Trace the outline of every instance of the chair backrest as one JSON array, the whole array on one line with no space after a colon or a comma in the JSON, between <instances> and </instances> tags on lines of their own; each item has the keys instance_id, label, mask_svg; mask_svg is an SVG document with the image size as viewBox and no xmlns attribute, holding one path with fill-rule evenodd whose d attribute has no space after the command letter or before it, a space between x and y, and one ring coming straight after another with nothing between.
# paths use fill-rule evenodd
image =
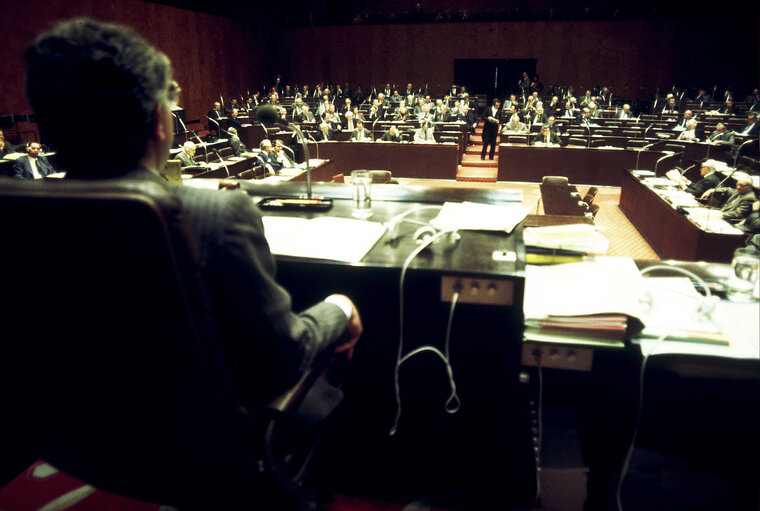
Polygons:
<instances>
[{"instance_id":1,"label":"chair backrest","mask_svg":"<svg viewBox=\"0 0 760 511\"><path fill-rule=\"evenodd\" d=\"M588 205L581 200L576 188L568 184L568 177L560 176L544 176L540 185L541 197L545 214L572 215L584 216L588 211Z\"/></svg>"},{"instance_id":2,"label":"chair backrest","mask_svg":"<svg viewBox=\"0 0 760 511\"><path fill-rule=\"evenodd\" d=\"M605 138L594 138L590 140L590 147L596 147L605 146L609 144L609 141Z\"/></svg>"},{"instance_id":3,"label":"chair backrest","mask_svg":"<svg viewBox=\"0 0 760 511\"><path fill-rule=\"evenodd\" d=\"M527 144L528 142L528 137L523 135L508 135L507 138L507 143L514 144Z\"/></svg>"},{"instance_id":4,"label":"chair backrest","mask_svg":"<svg viewBox=\"0 0 760 511\"><path fill-rule=\"evenodd\" d=\"M43 459L83 481L109 491L152 502L192 507L250 504L263 497L257 461L248 455L241 439L239 417L230 413L234 404L221 360L216 356L215 337L199 273L196 252L183 207L177 197L159 183L132 181L40 181L7 179L0 183L0 237L5 247L0 254L0 323L4 329L0 346L0 403L5 427L12 429L19 442L28 442Z\"/></svg>"},{"instance_id":5,"label":"chair backrest","mask_svg":"<svg viewBox=\"0 0 760 511\"><path fill-rule=\"evenodd\" d=\"M588 146L588 141L585 139L571 137L568 139L567 146L589 147Z\"/></svg>"}]
</instances>

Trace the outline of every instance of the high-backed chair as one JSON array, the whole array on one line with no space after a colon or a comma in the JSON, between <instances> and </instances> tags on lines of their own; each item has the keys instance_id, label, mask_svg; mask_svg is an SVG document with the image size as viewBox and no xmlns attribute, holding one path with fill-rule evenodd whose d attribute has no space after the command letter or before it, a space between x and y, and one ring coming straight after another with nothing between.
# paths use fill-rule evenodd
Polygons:
<instances>
[{"instance_id":1,"label":"high-backed chair","mask_svg":"<svg viewBox=\"0 0 760 511\"><path fill-rule=\"evenodd\" d=\"M298 483L273 457L273 441L265 442L267 426L259 417L275 417L264 410L247 410L238 402L216 336L198 266L197 253L184 209L176 196L157 183L132 181L41 181L2 179L0 186L0 235L4 248L0 253L0 406L3 418L1 427L9 429L17 440L33 448L36 455L80 480L107 491L150 502L194 509L265 509L280 491L274 481Z\"/></svg>"},{"instance_id":2,"label":"high-backed chair","mask_svg":"<svg viewBox=\"0 0 760 511\"><path fill-rule=\"evenodd\" d=\"M572 136L568 139L567 146L572 147L588 147L589 143L587 139L572 137Z\"/></svg>"},{"instance_id":3,"label":"high-backed chair","mask_svg":"<svg viewBox=\"0 0 760 511\"><path fill-rule=\"evenodd\" d=\"M543 204L544 214L586 216L589 212L589 205L581 200L580 194L574 186L569 185L567 177L561 176L544 176L540 185L541 194L539 199Z\"/></svg>"}]
</instances>

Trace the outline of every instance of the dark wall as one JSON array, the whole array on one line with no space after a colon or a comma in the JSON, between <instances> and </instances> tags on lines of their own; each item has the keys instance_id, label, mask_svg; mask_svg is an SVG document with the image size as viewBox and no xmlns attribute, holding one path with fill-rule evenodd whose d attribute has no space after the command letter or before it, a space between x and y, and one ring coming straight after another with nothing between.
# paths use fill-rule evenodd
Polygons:
<instances>
[{"instance_id":1,"label":"dark wall","mask_svg":"<svg viewBox=\"0 0 760 511\"><path fill-rule=\"evenodd\" d=\"M269 36L259 29L255 32L243 23L181 9L134 0L67 0L63 1L27 0L15 2L5 2L0 20L0 32L9 40L3 46L3 62L0 68L0 114L30 113L24 90L24 50L38 33L52 26L56 21L81 15L131 26L169 56L173 64L175 78L184 90L179 102L186 110L186 119L197 119L207 112L212 101L222 93L226 100L229 95L244 93L267 80L261 41ZM88 111L95 119L98 114L97 109Z\"/></svg>"},{"instance_id":2,"label":"dark wall","mask_svg":"<svg viewBox=\"0 0 760 511\"><path fill-rule=\"evenodd\" d=\"M743 89L757 85L759 69L757 19L718 26L694 21L558 22L448 23L440 24L297 28L288 30L277 62L283 62L282 74L297 83L327 81L369 84L427 82L437 90L443 91L453 82L453 59L472 58L534 58L543 84L574 84L576 91L598 84L612 86L616 93L627 97L648 96L656 86L736 85L742 87L742 99L747 92Z\"/></svg>"}]
</instances>

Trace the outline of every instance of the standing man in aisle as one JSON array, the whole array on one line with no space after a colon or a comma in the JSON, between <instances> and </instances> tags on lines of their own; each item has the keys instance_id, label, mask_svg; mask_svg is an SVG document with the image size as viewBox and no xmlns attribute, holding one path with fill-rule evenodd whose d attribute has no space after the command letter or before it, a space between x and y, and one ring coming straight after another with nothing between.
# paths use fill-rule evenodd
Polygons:
<instances>
[{"instance_id":1,"label":"standing man in aisle","mask_svg":"<svg viewBox=\"0 0 760 511\"><path fill-rule=\"evenodd\" d=\"M489 160L493 160L495 155L496 144L499 131L499 119L501 114L500 109L500 102L498 99L494 99L491 107L487 107L482 116L484 124L482 135L483 148L481 154L481 160L485 160L489 144L490 146Z\"/></svg>"}]
</instances>

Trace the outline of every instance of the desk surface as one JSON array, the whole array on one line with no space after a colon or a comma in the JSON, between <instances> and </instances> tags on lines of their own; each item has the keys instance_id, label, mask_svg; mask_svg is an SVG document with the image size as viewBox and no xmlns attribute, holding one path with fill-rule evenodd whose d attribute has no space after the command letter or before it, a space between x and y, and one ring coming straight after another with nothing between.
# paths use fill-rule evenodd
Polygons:
<instances>
[{"instance_id":1,"label":"desk surface","mask_svg":"<svg viewBox=\"0 0 760 511\"><path fill-rule=\"evenodd\" d=\"M621 189L620 208L661 258L689 261L703 261L727 263L731 261L735 249L743 245L744 235L721 234L704 231L646 186L629 171L624 171Z\"/></svg>"},{"instance_id":2,"label":"desk surface","mask_svg":"<svg viewBox=\"0 0 760 511\"><path fill-rule=\"evenodd\" d=\"M419 144L395 143L339 142L331 141L317 144L309 143L309 150L311 155L333 160L336 173L350 174L352 170L360 169L379 170L389 170L394 177L456 179L459 147L455 144Z\"/></svg>"}]
</instances>

